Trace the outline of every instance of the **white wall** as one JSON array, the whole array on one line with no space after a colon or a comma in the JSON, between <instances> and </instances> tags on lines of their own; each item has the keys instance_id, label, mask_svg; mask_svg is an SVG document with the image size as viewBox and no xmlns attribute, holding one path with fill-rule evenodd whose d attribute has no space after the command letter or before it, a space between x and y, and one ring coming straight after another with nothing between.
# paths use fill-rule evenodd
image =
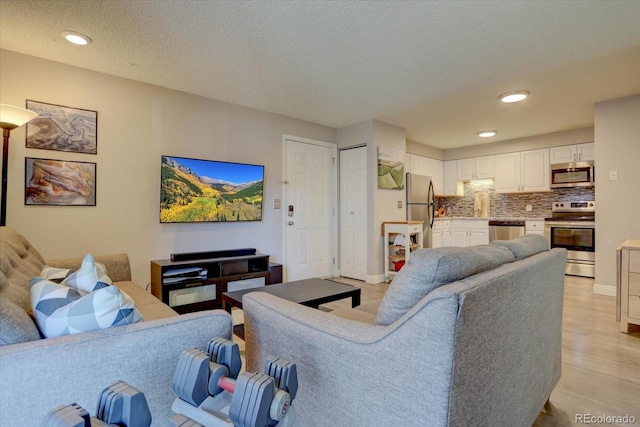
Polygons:
<instances>
[{"instance_id":1,"label":"white wall","mask_svg":"<svg viewBox=\"0 0 640 427\"><path fill-rule=\"evenodd\" d=\"M596 208L596 292L614 294L616 282L616 249L625 239L640 239L640 94L633 96L595 103L595 152L597 169ZM617 171L618 180L609 180L609 171Z\"/></svg>"},{"instance_id":2,"label":"white wall","mask_svg":"<svg viewBox=\"0 0 640 427\"><path fill-rule=\"evenodd\" d=\"M379 189L377 185L377 147L381 146L406 151L406 133L405 129L382 122L373 119L373 137L369 162L372 168L372 176L369 182L369 193L373 202L373 214L368 228L373 239L373 244L369 245L369 252L368 275L378 277L384 274L383 245L383 238L381 232L382 222L389 221L406 221L405 201L406 202L405 190ZM402 207L398 209L398 202L402 203Z\"/></svg>"},{"instance_id":3,"label":"white wall","mask_svg":"<svg viewBox=\"0 0 640 427\"><path fill-rule=\"evenodd\" d=\"M338 148L342 149L370 144L373 136L373 120L368 120L342 128L337 130L337 140Z\"/></svg>"},{"instance_id":4,"label":"white wall","mask_svg":"<svg viewBox=\"0 0 640 427\"><path fill-rule=\"evenodd\" d=\"M438 160L444 160L445 156L445 151L441 149L425 145L411 140L406 140L406 152Z\"/></svg>"},{"instance_id":5,"label":"white wall","mask_svg":"<svg viewBox=\"0 0 640 427\"><path fill-rule=\"evenodd\" d=\"M282 263L282 211L272 209L272 199L281 198L282 152L282 134L336 143L336 130L328 127L61 64L0 49L0 102L24 107L26 99L98 111L98 155L91 155L25 148L23 127L12 132L9 163L7 224L23 233L45 258L81 256L89 252L96 254L127 252L131 261L134 281L143 286L149 281L150 260L168 258L171 253L246 247L253 247ZM159 224L160 158L162 154L188 157L260 164L265 165L264 213L262 222L243 223ZM24 157L32 157L97 162L97 207L49 207L24 205Z\"/></svg>"}]
</instances>

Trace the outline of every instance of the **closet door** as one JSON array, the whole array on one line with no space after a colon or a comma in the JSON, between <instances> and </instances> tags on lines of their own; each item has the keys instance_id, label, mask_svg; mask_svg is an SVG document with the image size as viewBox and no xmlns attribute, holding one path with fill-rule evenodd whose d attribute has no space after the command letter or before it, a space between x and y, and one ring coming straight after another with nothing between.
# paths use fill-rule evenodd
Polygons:
<instances>
[{"instance_id":1,"label":"closet door","mask_svg":"<svg viewBox=\"0 0 640 427\"><path fill-rule=\"evenodd\" d=\"M367 242L366 225L367 213L366 209L367 201L366 147L361 147L340 151L340 268L341 276L362 280L366 280L367 248Z\"/></svg>"}]
</instances>

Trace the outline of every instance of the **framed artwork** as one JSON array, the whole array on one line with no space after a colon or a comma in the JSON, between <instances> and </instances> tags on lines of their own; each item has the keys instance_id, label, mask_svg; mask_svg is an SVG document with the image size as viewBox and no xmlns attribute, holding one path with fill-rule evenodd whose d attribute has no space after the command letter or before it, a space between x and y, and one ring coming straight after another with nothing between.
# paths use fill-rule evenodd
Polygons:
<instances>
[{"instance_id":1,"label":"framed artwork","mask_svg":"<svg viewBox=\"0 0 640 427\"><path fill-rule=\"evenodd\" d=\"M74 108L40 102L31 100L26 100L26 108L37 113L38 117L30 121L26 126L26 148L32 148L92 154L97 154L97 111Z\"/></svg>"},{"instance_id":2,"label":"framed artwork","mask_svg":"<svg viewBox=\"0 0 640 427\"><path fill-rule=\"evenodd\" d=\"M87 206L96 206L96 163L34 158L26 158L25 159L25 205Z\"/></svg>"},{"instance_id":3,"label":"framed artwork","mask_svg":"<svg viewBox=\"0 0 640 427\"><path fill-rule=\"evenodd\" d=\"M404 182L405 178L404 167L404 152L401 150L378 146L378 188L383 189L395 189L400 190L404 189Z\"/></svg>"}]
</instances>

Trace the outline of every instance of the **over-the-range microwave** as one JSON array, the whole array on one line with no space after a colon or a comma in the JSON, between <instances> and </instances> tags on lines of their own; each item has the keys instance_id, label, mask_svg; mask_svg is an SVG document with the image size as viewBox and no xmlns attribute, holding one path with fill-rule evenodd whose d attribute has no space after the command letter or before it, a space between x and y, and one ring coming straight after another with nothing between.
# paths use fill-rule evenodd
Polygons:
<instances>
[{"instance_id":1,"label":"over-the-range microwave","mask_svg":"<svg viewBox=\"0 0 640 427\"><path fill-rule=\"evenodd\" d=\"M586 162L565 163L559 164L553 164L550 166L551 178L551 188L572 187L591 187L595 185L594 166L594 161L588 161Z\"/></svg>"}]
</instances>

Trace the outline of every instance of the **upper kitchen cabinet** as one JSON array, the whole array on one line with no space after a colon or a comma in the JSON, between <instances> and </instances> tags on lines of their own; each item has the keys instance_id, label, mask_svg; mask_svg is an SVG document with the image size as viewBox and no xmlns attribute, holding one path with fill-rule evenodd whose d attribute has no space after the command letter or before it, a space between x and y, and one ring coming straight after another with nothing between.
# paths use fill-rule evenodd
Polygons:
<instances>
[{"instance_id":1,"label":"upper kitchen cabinet","mask_svg":"<svg viewBox=\"0 0 640 427\"><path fill-rule=\"evenodd\" d=\"M555 147L550 148L550 164L567 163L582 161L593 161L595 157L595 143L585 143L581 144Z\"/></svg>"},{"instance_id":2,"label":"upper kitchen cabinet","mask_svg":"<svg viewBox=\"0 0 640 427\"><path fill-rule=\"evenodd\" d=\"M443 163L442 161L414 154L409 154L410 162L410 172L414 174L427 176L431 177L434 188L435 195L444 195L444 176Z\"/></svg>"},{"instance_id":3,"label":"upper kitchen cabinet","mask_svg":"<svg viewBox=\"0 0 640 427\"><path fill-rule=\"evenodd\" d=\"M464 196L464 187L462 182L458 181L457 172L457 167L458 161L456 160L444 161L444 196Z\"/></svg>"},{"instance_id":4,"label":"upper kitchen cabinet","mask_svg":"<svg viewBox=\"0 0 640 427\"><path fill-rule=\"evenodd\" d=\"M493 179L495 174L494 169L494 156L484 156L481 157L457 160L457 179L460 181L467 181L477 179Z\"/></svg>"},{"instance_id":5,"label":"upper kitchen cabinet","mask_svg":"<svg viewBox=\"0 0 640 427\"><path fill-rule=\"evenodd\" d=\"M528 151L495 155L495 193L535 192L550 191L549 149L541 149Z\"/></svg>"}]
</instances>

